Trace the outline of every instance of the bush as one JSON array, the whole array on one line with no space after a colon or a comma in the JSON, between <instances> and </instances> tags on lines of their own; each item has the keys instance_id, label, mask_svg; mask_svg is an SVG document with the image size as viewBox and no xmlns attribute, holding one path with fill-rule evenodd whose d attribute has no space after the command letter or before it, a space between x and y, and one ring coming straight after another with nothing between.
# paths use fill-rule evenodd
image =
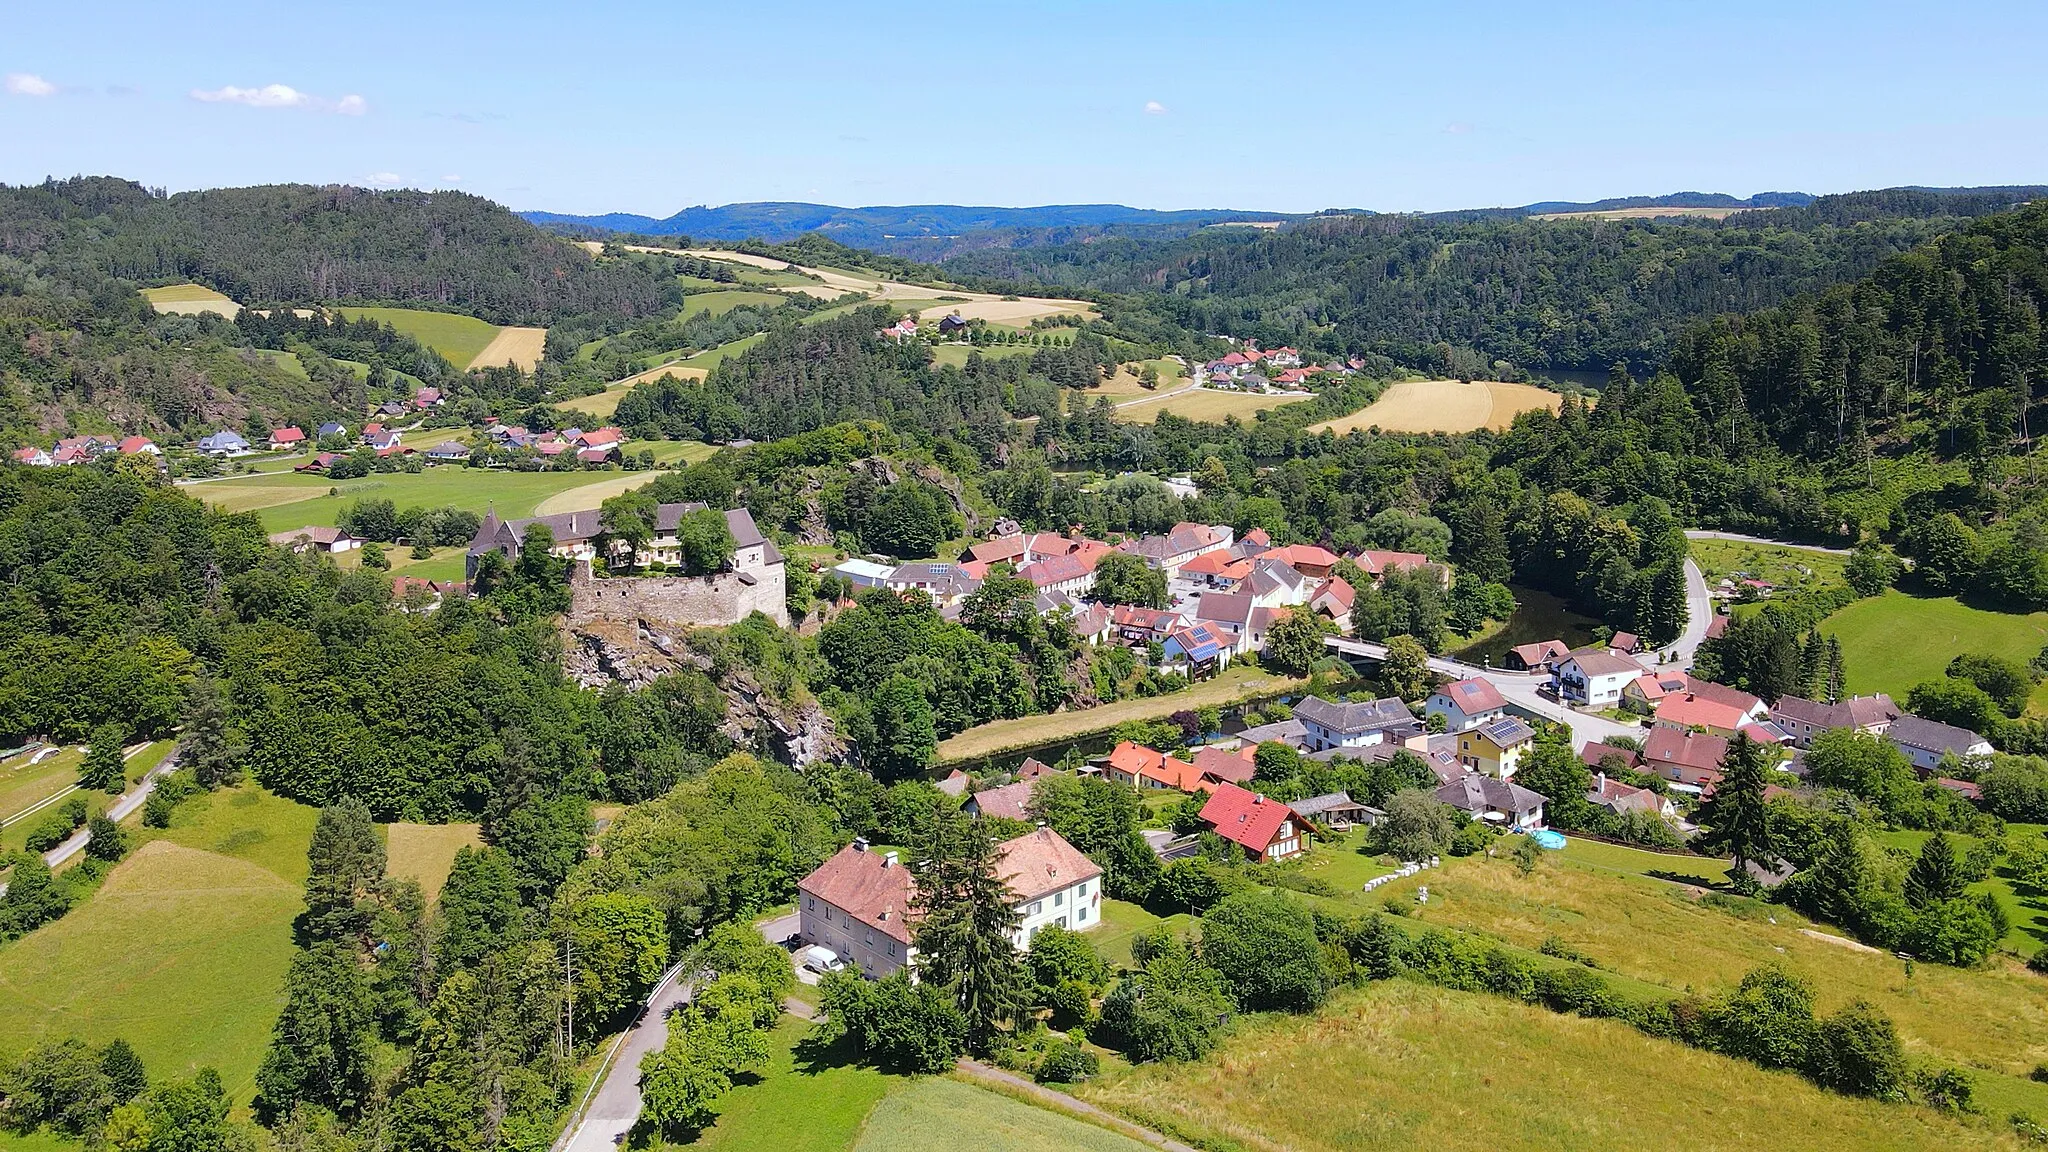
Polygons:
<instances>
[{"instance_id":1,"label":"bush","mask_svg":"<svg viewBox=\"0 0 2048 1152\"><path fill-rule=\"evenodd\" d=\"M1198 1059L1213 1049L1218 1035L1230 1015L1231 1004L1220 975L1197 958L1177 939L1170 936L1146 959L1142 970L1121 980L1104 1000L1100 1024L1134 1062Z\"/></svg>"},{"instance_id":2,"label":"bush","mask_svg":"<svg viewBox=\"0 0 2048 1152\"><path fill-rule=\"evenodd\" d=\"M1591 968L1598 968L1599 964L1589 956L1569 945L1556 935L1546 937L1538 949L1542 954L1562 959Z\"/></svg>"},{"instance_id":3,"label":"bush","mask_svg":"<svg viewBox=\"0 0 2048 1152\"><path fill-rule=\"evenodd\" d=\"M88 822L90 836L85 850L90 857L107 862L117 862L128 852L128 838L126 832L113 820L102 814L93 816Z\"/></svg>"},{"instance_id":4,"label":"bush","mask_svg":"<svg viewBox=\"0 0 2048 1152\"><path fill-rule=\"evenodd\" d=\"M1967 1072L1951 1065L1937 1068L1922 1069L1912 1077L1913 1086L1924 1103L1939 1110L1957 1112L1974 1111L1974 1082Z\"/></svg>"},{"instance_id":5,"label":"bush","mask_svg":"<svg viewBox=\"0 0 2048 1152\"><path fill-rule=\"evenodd\" d=\"M1240 1006L1249 1011L1273 1010L1306 1011L1321 1003L1329 989L1311 914L1293 899L1249 891L1219 902L1202 920L1202 958L1223 977Z\"/></svg>"},{"instance_id":6,"label":"bush","mask_svg":"<svg viewBox=\"0 0 2048 1152\"><path fill-rule=\"evenodd\" d=\"M1034 1073L1035 1079L1042 1083L1077 1083L1092 1078L1099 1070L1099 1058L1072 1037L1052 1045Z\"/></svg>"},{"instance_id":7,"label":"bush","mask_svg":"<svg viewBox=\"0 0 2048 1152\"><path fill-rule=\"evenodd\" d=\"M1713 1048L1769 1068L1806 1068L1816 1029L1811 986L1801 979L1775 966L1753 970L1745 976L1737 990L1709 1012Z\"/></svg>"},{"instance_id":8,"label":"bush","mask_svg":"<svg viewBox=\"0 0 2048 1152\"><path fill-rule=\"evenodd\" d=\"M1906 1063L1902 1045L1891 1021L1867 1003L1858 1000L1821 1022L1816 1034L1809 1074L1818 1085L1848 1094L1886 1099L1900 1095L1906 1078Z\"/></svg>"},{"instance_id":9,"label":"bush","mask_svg":"<svg viewBox=\"0 0 2048 1152\"><path fill-rule=\"evenodd\" d=\"M1543 970L1535 976L1535 998L1557 1012L1596 1018L1606 1018L1621 1015L1621 1009L1603 978L1579 966Z\"/></svg>"}]
</instances>

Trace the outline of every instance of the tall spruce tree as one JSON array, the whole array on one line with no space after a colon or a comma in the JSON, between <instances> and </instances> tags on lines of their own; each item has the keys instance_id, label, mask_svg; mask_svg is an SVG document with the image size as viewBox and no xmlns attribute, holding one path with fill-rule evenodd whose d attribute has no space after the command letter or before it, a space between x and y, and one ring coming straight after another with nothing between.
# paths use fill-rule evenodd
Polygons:
<instances>
[{"instance_id":1,"label":"tall spruce tree","mask_svg":"<svg viewBox=\"0 0 2048 1152\"><path fill-rule=\"evenodd\" d=\"M1731 882L1741 889L1755 886L1747 870L1751 861L1769 868L1777 864L1776 841L1764 795L1768 769L1765 750L1739 733L1722 761L1722 778L1715 786L1714 795L1701 810L1701 821L1709 830L1702 840L1707 846L1729 852L1733 859L1729 874Z\"/></svg>"},{"instance_id":2,"label":"tall spruce tree","mask_svg":"<svg viewBox=\"0 0 2048 1152\"><path fill-rule=\"evenodd\" d=\"M1922 847L1906 878L1905 892L1908 902L1916 908L1924 908L1961 896L1966 886L1961 864L1946 833L1937 831Z\"/></svg>"},{"instance_id":3,"label":"tall spruce tree","mask_svg":"<svg viewBox=\"0 0 2048 1152\"><path fill-rule=\"evenodd\" d=\"M322 942L340 943L351 949L363 945L376 912L376 898L383 882L386 856L368 809L361 801L350 798L321 810L308 850L309 873L306 883L306 908L299 925L301 942L307 947Z\"/></svg>"},{"instance_id":4,"label":"tall spruce tree","mask_svg":"<svg viewBox=\"0 0 2048 1152\"><path fill-rule=\"evenodd\" d=\"M1012 893L997 873L1003 853L985 827L955 812L938 818L917 865L919 924L916 936L921 979L951 988L967 1024L968 1050L986 1055L1003 1026L1013 1021L1028 999L1028 979L1012 938L1021 920L1012 905Z\"/></svg>"},{"instance_id":5,"label":"tall spruce tree","mask_svg":"<svg viewBox=\"0 0 2048 1152\"><path fill-rule=\"evenodd\" d=\"M238 782L241 775L240 757L243 751L235 734L228 728L226 703L218 681L210 677L200 677L194 681L188 694L180 751L180 763L192 772L192 780L209 790Z\"/></svg>"},{"instance_id":6,"label":"tall spruce tree","mask_svg":"<svg viewBox=\"0 0 2048 1152\"><path fill-rule=\"evenodd\" d=\"M1846 696L1846 669L1844 657L1838 638L1830 633L1826 642L1825 702L1832 704L1840 702Z\"/></svg>"}]
</instances>

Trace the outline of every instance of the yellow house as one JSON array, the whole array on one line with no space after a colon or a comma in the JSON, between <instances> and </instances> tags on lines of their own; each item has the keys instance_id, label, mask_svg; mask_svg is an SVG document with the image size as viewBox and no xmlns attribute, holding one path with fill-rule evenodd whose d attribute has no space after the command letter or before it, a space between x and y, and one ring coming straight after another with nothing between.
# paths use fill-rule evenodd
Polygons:
<instances>
[{"instance_id":1,"label":"yellow house","mask_svg":"<svg viewBox=\"0 0 2048 1152\"><path fill-rule=\"evenodd\" d=\"M1467 769L1504 780L1513 775L1523 754L1533 742L1535 733L1529 724L1515 717L1504 717L1458 735L1458 759Z\"/></svg>"}]
</instances>

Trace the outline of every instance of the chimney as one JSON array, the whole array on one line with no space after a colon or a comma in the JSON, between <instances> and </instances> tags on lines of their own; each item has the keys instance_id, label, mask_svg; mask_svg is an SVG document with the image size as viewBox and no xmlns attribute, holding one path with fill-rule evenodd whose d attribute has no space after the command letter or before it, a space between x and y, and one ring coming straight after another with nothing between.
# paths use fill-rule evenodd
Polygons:
<instances>
[{"instance_id":1,"label":"chimney","mask_svg":"<svg viewBox=\"0 0 2048 1152\"><path fill-rule=\"evenodd\" d=\"M852 847L858 852L867 852L869 845L868 840L863 836L856 836L852 842Z\"/></svg>"},{"instance_id":2,"label":"chimney","mask_svg":"<svg viewBox=\"0 0 2048 1152\"><path fill-rule=\"evenodd\" d=\"M889 868L894 867L898 861L898 853L892 850L884 854L883 861L883 868Z\"/></svg>"},{"instance_id":3,"label":"chimney","mask_svg":"<svg viewBox=\"0 0 2048 1152\"><path fill-rule=\"evenodd\" d=\"M1606 789L1607 780L1604 771L1596 772L1596 793L1600 794L1604 796Z\"/></svg>"},{"instance_id":4,"label":"chimney","mask_svg":"<svg viewBox=\"0 0 2048 1152\"><path fill-rule=\"evenodd\" d=\"M1265 797L1261 794L1255 794L1254 805L1263 804Z\"/></svg>"}]
</instances>

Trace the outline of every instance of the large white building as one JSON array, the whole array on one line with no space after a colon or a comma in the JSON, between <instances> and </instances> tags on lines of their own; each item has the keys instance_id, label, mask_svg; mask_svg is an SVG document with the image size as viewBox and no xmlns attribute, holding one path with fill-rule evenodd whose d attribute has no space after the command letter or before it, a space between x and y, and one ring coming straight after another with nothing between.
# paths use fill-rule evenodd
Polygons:
<instances>
[{"instance_id":1,"label":"large white building","mask_svg":"<svg viewBox=\"0 0 2048 1152\"><path fill-rule=\"evenodd\" d=\"M826 947L867 976L881 978L915 962L911 909L916 897L915 880L895 852L877 853L859 838L798 883L800 937L808 944ZM1012 941L1021 951L1048 924L1085 932L1101 921L1101 869L1055 832L1042 828L999 845L1002 856L997 871L1012 893L1014 907L1021 919Z\"/></svg>"}]
</instances>

